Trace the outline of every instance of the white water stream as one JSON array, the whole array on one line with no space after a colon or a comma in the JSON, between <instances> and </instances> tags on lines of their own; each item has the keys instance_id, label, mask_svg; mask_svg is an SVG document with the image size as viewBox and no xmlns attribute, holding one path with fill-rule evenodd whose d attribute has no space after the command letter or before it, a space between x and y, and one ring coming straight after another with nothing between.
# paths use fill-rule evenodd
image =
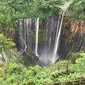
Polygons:
<instances>
[{"instance_id":1,"label":"white water stream","mask_svg":"<svg viewBox=\"0 0 85 85\"><path fill-rule=\"evenodd\" d=\"M35 47L35 55L38 56L38 39L39 27L39 18L37 18L36 23L36 34Z\"/></svg>"},{"instance_id":2,"label":"white water stream","mask_svg":"<svg viewBox=\"0 0 85 85\"><path fill-rule=\"evenodd\" d=\"M69 3L67 3L61 7L61 14L59 16L57 27L57 29L56 34L54 47L53 54L51 61L53 64L58 58L59 60L59 57L57 53L59 45L59 40L61 32L62 25L65 12L66 12L72 2L68 4Z\"/></svg>"},{"instance_id":3,"label":"white water stream","mask_svg":"<svg viewBox=\"0 0 85 85\"><path fill-rule=\"evenodd\" d=\"M59 44L59 40L61 32L62 25L64 14L64 13L63 11L62 15L59 16L59 18L57 28L56 37L54 47L52 59L52 63L53 63L60 57L56 55L58 54L57 53Z\"/></svg>"}]
</instances>

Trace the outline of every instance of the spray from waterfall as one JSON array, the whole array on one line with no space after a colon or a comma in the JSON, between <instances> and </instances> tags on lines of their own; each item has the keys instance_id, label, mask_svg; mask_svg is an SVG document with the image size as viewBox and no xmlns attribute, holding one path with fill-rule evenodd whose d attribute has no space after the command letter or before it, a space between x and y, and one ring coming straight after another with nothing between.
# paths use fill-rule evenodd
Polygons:
<instances>
[{"instance_id":1,"label":"spray from waterfall","mask_svg":"<svg viewBox=\"0 0 85 85\"><path fill-rule=\"evenodd\" d=\"M35 46L35 54L38 58L38 39L39 27L39 18L37 18L36 25L36 33Z\"/></svg>"}]
</instances>

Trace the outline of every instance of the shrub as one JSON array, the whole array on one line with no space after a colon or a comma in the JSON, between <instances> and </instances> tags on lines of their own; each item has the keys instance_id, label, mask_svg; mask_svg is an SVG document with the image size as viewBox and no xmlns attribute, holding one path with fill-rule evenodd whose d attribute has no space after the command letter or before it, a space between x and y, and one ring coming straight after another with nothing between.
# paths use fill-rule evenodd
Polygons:
<instances>
[{"instance_id":1,"label":"shrub","mask_svg":"<svg viewBox=\"0 0 85 85\"><path fill-rule=\"evenodd\" d=\"M6 51L10 49L11 47L15 46L15 43L13 42L8 38L4 37L4 35L2 34L0 34L0 53L2 50L2 48Z\"/></svg>"}]
</instances>

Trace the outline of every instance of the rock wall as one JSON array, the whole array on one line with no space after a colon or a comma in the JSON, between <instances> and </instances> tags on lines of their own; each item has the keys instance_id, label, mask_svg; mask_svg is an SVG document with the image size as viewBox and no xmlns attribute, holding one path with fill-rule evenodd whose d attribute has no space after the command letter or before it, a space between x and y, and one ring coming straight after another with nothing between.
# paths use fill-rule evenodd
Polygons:
<instances>
[{"instance_id":1,"label":"rock wall","mask_svg":"<svg viewBox=\"0 0 85 85\"><path fill-rule=\"evenodd\" d=\"M73 52L85 51L85 45L84 47L85 43L85 20L79 21L75 21L68 19L65 18L63 23L61 37L60 36L60 41L59 46L58 53L60 57L60 58L64 59L66 58ZM17 48L22 54L28 55L27 56L28 59L25 60L27 60L28 63L28 60L31 61L36 62L38 59L35 57L33 57L35 53L34 54L35 44L35 35L36 19L22 19L24 20L20 20L17 22L16 33L15 35ZM46 54L44 53L48 54L52 53L54 47L55 37L57 25L58 17L54 16L52 16L48 17L48 18L44 20L40 20L39 33L39 37L38 35L39 41L38 45L39 45L38 51L39 55Z\"/></svg>"},{"instance_id":2,"label":"rock wall","mask_svg":"<svg viewBox=\"0 0 85 85\"><path fill-rule=\"evenodd\" d=\"M60 40L59 53L59 54L61 57L62 58L66 58L73 52L85 51L85 20L80 21L76 21L65 19L63 25L63 27Z\"/></svg>"}]
</instances>

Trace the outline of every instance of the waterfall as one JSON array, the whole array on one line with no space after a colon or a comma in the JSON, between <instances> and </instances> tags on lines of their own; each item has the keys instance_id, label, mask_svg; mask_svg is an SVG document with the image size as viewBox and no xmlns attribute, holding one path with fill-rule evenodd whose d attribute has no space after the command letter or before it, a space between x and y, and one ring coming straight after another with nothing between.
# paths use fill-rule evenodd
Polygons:
<instances>
[{"instance_id":1,"label":"waterfall","mask_svg":"<svg viewBox=\"0 0 85 85\"><path fill-rule=\"evenodd\" d=\"M39 18L37 18L36 25L36 33L35 46L35 55L38 56L38 38L39 26Z\"/></svg>"},{"instance_id":2,"label":"waterfall","mask_svg":"<svg viewBox=\"0 0 85 85\"><path fill-rule=\"evenodd\" d=\"M60 7L61 9L61 15L59 17L58 21L56 34L54 47L52 59L53 60L51 60L53 64L59 57L57 53L59 44L59 40L61 32L62 25L65 12L66 12L72 2L72 0L70 3L66 3L62 6Z\"/></svg>"},{"instance_id":3,"label":"waterfall","mask_svg":"<svg viewBox=\"0 0 85 85\"><path fill-rule=\"evenodd\" d=\"M62 15L59 16L58 23L57 27L56 36L54 47L52 59L53 64L58 58L59 58L57 54L58 48L59 40L61 32L62 24L64 15L64 11L62 14ZM57 58L56 56L57 55Z\"/></svg>"},{"instance_id":4,"label":"waterfall","mask_svg":"<svg viewBox=\"0 0 85 85\"><path fill-rule=\"evenodd\" d=\"M19 35L16 37L18 42L16 42L17 44L17 48L21 51L19 52L23 52L25 51L32 55L32 60L33 58L35 62L35 59L40 62L43 66L47 66L51 63L54 63L59 57L57 51L58 51L59 41L60 36L61 32L62 24L64 15L66 11L70 4L66 3L64 4L66 5L60 6L61 12L61 13L58 18L57 16L48 17L47 20L45 20L41 22L39 22L39 18L32 20L34 19L30 20L32 19L24 20L24 22L23 23L19 21L17 27L18 25L17 29L18 28L16 31L18 32L15 34ZM40 36L39 34L39 23L41 27L40 28L43 28L41 29L40 30ZM41 39L38 42L38 35ZM44 36L41 35L44 34ZM44 22L43 24L41 23ZM35 37L34 35L35 33ZM39 46L38 44L39 42Z\"/></svg>"}]
</instances>

